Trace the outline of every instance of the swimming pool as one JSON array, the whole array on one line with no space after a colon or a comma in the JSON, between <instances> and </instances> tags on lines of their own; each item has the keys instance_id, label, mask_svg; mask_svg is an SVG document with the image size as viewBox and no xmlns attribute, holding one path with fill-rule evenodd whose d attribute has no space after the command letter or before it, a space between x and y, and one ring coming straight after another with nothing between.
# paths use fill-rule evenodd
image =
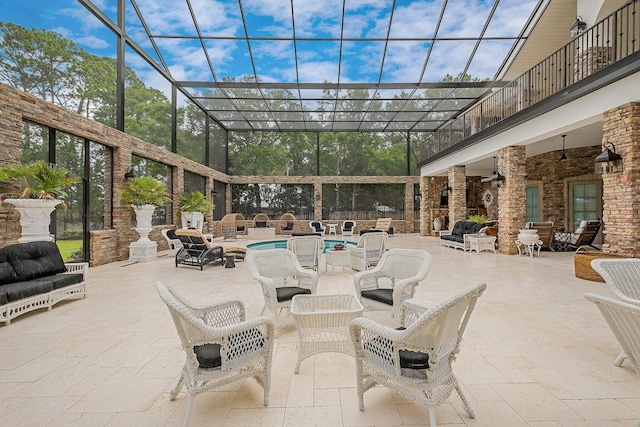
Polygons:
<instances>
[{"instance_id":1,"label":"swimming pool","mask_svg":"<svg viewBox=\"0 0 640 427\"><path fill-rule=\"evenodd\" d=\"M250 249L262 250L280 248L285 248L285 250L287 246L286 244L287 240L268 240L270 241L265 241L247 244L247 248ZM325 239L324 244L323 253L325 253L327 249L331 249L334 245L339 244L344 244L346 241L346 244L355 247L358 243L350 241L333 239Z\"/></svg>"}]
</instances>

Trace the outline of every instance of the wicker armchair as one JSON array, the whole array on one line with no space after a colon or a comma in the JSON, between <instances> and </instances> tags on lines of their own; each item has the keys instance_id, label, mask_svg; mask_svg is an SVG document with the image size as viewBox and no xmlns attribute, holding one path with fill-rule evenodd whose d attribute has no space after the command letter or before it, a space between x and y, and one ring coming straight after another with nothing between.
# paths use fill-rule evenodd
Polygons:
<instances>
[{"instance_id":1,"label":"wicker armchair","mask_svg":"<svg viewBox=\"0 0 640 427\"><path fill-rule=\"evenodd\" d=\"M295 231L295 226L297 219L293 214L289 213L285 213L280 217L279 222L279 226L280 230L279 234L286 235L292 235Z\"/></svg>"},{"instance_id":2,"label":"wicker armchair","mask_svg":"<svg viewBox=\"0 0 640 427\"><path fill-rule=\"evenodd\" d=\"M184 385L189 395L183 426L188 425L194 399L197 394L252 376L264 389L264 405L268 405L273 354L274 332L273 323L264 316L245 321L245 309L242 301L217 301L192 303L185 300L173 290L160 282L156 282L156 290L167 306L173 320L186 356L185 363L177 383L170 393L170 399L174 400Z\"/></svg>"},{"instance_id":3,"label":"wicker armchair","mask_svg":"<svg viewBox=\"0 0 640 427\"><path fill-rule=\"evenodd\" d=\"M293 296L300 294L315 294L318 280L318 272L303 268L294 253L287 249L270 249L268 250L254 250L247 254L246 261L250 275L262 285L265 302L261 315L268 310L275 325L278 328L293 324L293 320L290 314L290 309Z\"/></svg>"},{"instance_id":4,"label":"wicker armchair","mask_svg":"<svg viewBox=\"0 0 640 427\"><path fill-rule=\"evenodd\" d=\"M235 239L236 237L244 235L246 232L245 223L245 219L243 215L239 213L232 213L224 216L221 221L221 231L224 239Z\"/></svg>"},{"instance_id":5,"label":"wicker armchair","mask_svg":"<svg viewBox=\"0 0 640 427\"><path fill-rule=\"evenodd\" d=\"M619 299L626 303L638 306L640 306L640 259L636 258L616 259L599 258L591 261L592 268L604 279L606 283ZM613 363L617 366L621 366L624 360L628 357L623 350Z\"/></svg>"},{"instance_id":6,"label":"wicker armchair","mask_svg":"<svg viewBox=\"0 0 640 427\"><path fill-rule=\"evenodd\" d=\"M487 285L481 284L435 304L430 304L414 299L407 300L402 305L402 328L394 329L370 319L362 317L351 321L350 329L356 353L356 367L357 389L360 411L364 410L364 392L379 384L385 386L418 404L422 404L428 407L431 427L436 427L435 407L446 401L455 388L458 394L465 410L472 419L476 417L463 393L451 366L459 353L463 333L479 296L485 291Z\"/></svg>"},{"instance_id":7,"label":"wicker armchair","mask_svg":"<svg viewBox=\"0 0 640 427\"><path fill-rule=\"evenodd\" d=\"M623 352L629 360L634 369L636 374L640 376L640 306L635 305L593 294L588 293L584 295L586 299L596 304L608 325L622 348Z\"/></svg>"},{"instance_id":8,"label":"wicker armchair","mask_svg":"<svg viewBox=\"0 0 640 427\"><path fill-rule=\"evenodd\" d=\"M263 213L256 214L253 220L253 227L256 228L266 228L270 227L270 220L269 216Z\"/></svg>"},{"instance_id":9,"label":"wicker armchair","mask_svg":"<svg viewBox=\"0 0 640 427\"><path fill-rule=\"evenodd\" d=\"M294 253L303 268L309 268L318 271L319 260L324 246L322 236L312 235L310 236L294 236L287 240L287 248Z\"/></svg>"},{"instance_id":10,"label":"wicker armchair","mask_svg":"<svg viewBox=\"0 0 640 427\"><path fill-rule=\"evenodd\" d=\"M351 247L349 249L351 257L351 263L352 269L360 271L365 270L372 266L376 265L386 250L386 242L388 236L386 232L377 232L375 233L369 233L361 235L355 248Z\"/></svg>"},{"instance_id":11,"label":"wicker armchair","mask_svg":"<svg viewBox=\"0 0 640 427\"><path fill-rule=\"evenodd\" d=\"M180 250L183 246L174 229L162 229L161 233L167 242L170 250Z\"/></svg>"},{"instance_id":12,"label":"wicker armchair","mask_svg":"<svg viewBox=\"0 0 640 427\"><path fill-rule=\"evenodd\" d=\"M354 231L356 227L356 221L352 220L345 220L342 225L341 227L341 231L343 236L352 236L354 235Z\"/></svg>"},{"instance_id":13,"label":"wicker armchair","mask_svg":"<svg viewBox=\"0 0 640 427\"><path fill-rule=\"evenodd\" d=\"M400 318L401 303L405 300L413 298L416 286L426 278L432 263L432 256L427 252L422 250L402 249L391 249L384 254L375 268L355 274L354 279L356 294L366 311L384 310L392 312L397 323Z\"/></svg>"},{"instance_id":14,"label":"wicker armchair","mask_svg":"<svg viewBox=\"0 0 640 427\"><path fill-rule=\"evenodd\" d=\"M323 222L317 221L310 221L309 224L312 233L317 233L321 235L324 235L326 229L322 223Z\"/></svg>"}]
</instances>

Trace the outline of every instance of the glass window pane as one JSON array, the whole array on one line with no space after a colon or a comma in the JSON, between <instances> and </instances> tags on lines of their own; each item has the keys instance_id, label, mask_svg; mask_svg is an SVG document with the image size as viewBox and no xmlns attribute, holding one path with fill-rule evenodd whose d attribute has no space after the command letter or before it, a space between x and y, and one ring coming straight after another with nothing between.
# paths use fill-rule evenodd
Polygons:
<instances>
[{"instance_id":1,"label":"glass window pane","mask_svg":"<svg viewBox=\"0 0 640 427\"><path fill-rule=\"evenodd\" d=\"M206 117L203 111L191 101L182 94L178 92L177 129L177 153L185 157L201 164L205 164Z\"/></svg>"}]
</instances>

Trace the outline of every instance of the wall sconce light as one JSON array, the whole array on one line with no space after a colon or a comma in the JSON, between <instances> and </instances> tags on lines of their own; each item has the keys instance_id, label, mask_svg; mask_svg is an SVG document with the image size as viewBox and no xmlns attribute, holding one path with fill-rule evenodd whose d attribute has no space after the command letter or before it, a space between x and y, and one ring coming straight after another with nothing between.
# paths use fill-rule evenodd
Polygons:
<instances>
[{"instance_id":1,"label":"wall sconce light","mask_svg":"<svg viewBox=\"0 0 640 427\"><path fill-rule=\"evenodd\" d=\"M320 200L321 198L321 194L318 192L315 193L315 198L316 200Z\"/></svg>"},{"instance_id":2,"label":"wall sconce light","mask_svg":"<svg viewBox=\"0 0 640 427\"><path fill-rule=\"evenodd\" d=\"M441 194L444 197L448 197L448 193L452 191L452 186L451 188L448 182L445 187L442 189Z\"/></svg>"},{"instance_id":3,"label":"wall sconce light","mask_svg":"<svg viewBox=\"0 0 640 427\"><path fill-rule=\"evenodd\" d=\"M211 194L213 198L217 198L217 197L221 196L221 193L216 190L212 190Z\"/></svg>"},{"instance_id":4,"label":"wall sconce light","mask_svg":"<svg viewBox=\"0 0 640 427\"><path fill-rule=\"evenodd\" d=\"M135 172L134 174L133 166L130 166L125 173L124 177L126 181L127 180L137 177L136 176Z\"/></svg>"},{"instance_id":5,"label":"wall sconce light","mask_svg":"<svg viewBox=\"0 0 640 427\"><path fill-rule=\"evenodd\" d=\"M497 172L496 176L491 180L491 183L492 187L501 187L502 183L506 180L505 176L504 176L498 172Z\"/></svg>"},{"instance_id":6,"label":"wall sconce light","mask_svg":"<svg viewBox=\"0 0 640 427\"><path fill-rule=\"evenodd\" d=\"M570 37L574 37L578 36L584 32L586 31L587 25L583 20L581 16L577 16L576 18L576 22L574 24L570 29Z\"/></svg>"},{"instance_id":7,"label":"wall sconce light","mask_svg":"<svg viewBox=\"0 0 640 427\"><path fill-rule=\"evenodd\" d=\"M610 142L606 142L602 144L604 149L601 154L596 157L595 162L595 174L607 174L621 172L623 168L622 159L620 155L616 153L614 144Z\"/></svg>"}]
</instances>

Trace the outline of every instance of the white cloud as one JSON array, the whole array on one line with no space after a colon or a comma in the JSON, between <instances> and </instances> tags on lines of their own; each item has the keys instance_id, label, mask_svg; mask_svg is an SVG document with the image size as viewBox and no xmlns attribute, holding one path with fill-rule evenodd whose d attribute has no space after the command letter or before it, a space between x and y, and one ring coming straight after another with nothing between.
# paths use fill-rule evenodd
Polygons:
<instances>
[{"instance_id":1,"label":"white cloud","mask_svg":"<svg viewBox=\"0 0 640 427\"><path fill-rule=\"evenodd\" d=\"M108 47L111 45L102 39L94 36L86 36L84 37L80 37L75 39L76 43L86 46L93 49L103 49Z\"/></svg>"}]
</instances>

